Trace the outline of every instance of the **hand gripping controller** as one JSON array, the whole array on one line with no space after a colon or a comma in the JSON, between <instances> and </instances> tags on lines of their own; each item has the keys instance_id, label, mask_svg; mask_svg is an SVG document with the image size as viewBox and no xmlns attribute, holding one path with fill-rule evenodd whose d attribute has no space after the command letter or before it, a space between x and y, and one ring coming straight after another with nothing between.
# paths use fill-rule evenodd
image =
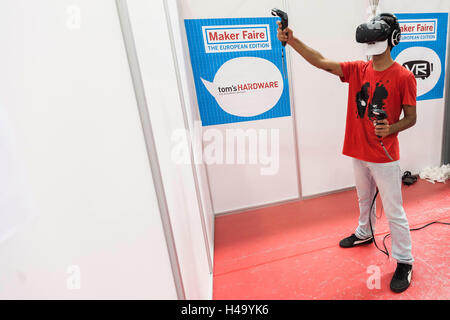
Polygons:
<instances>
[{"instance_id":1,"label":"hand gripping controller","mask_svg":"<svg viewBox=\"0 0 450 320\"><path fill-rule=\"evenodd\" d=\"M385 111L381 109L373 109L372 112L375 116L376 120L379 121L383 120L387 118L387 115ZM379 141L387 157L392 161L393 161L393 159L390 155L383 143L381 139L382 137L377 135L377 136L380 140ZM375 124L382 124L384 123L378 122Z\"/></svg>"},{"instance_id":2,"label":"hand gripping controller","mask_svg":"<svg viewBox=\"0 0 450 320\"><path fill-rule=\"evenodd\" d=\"M271 11L271 13L273 16L277 16L281 18L281 29L283 30L288 27L288 17L287 13L279 9L275 8L274 7ZM286 46L286 42L284 40L281 45Z\"/></svg>"},{"instance_id":3,"label":"hand gripping controller","mask_svg":"<svg viewBox=\"0 0 450 320\"><path fill-rule=\"evenodd\" d=\"M373 109L372 112L375 116L376 120L379 121L383 120L387 118L387 115L385 111L381 109ZM375 124L383 124L382 122L378 122ZM379 138L381 138L381 136L376 136Z\"/></svg>"}]
</instances>

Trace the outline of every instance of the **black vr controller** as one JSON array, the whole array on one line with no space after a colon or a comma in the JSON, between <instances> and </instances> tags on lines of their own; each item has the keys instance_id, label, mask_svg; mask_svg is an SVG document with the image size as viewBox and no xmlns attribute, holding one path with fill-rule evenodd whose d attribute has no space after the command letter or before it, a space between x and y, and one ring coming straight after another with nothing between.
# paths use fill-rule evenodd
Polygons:
<instances>
[{"instance_id":1,"label":"black vr controller","mask_svg":"<svg viewBox=\"0 0 450 320\"><path fill-rule=\"evenodd\" d=\"M279 9L275 8L274 7L271 11L271 13L273 16L277 16L281 18L281 29L283 30L288 27L288 17L287 13ZM286 42L284 40L281 45L286 46Z\"/></svg>"},{"instance_id":2,"label":"black vr controller","mask_svg":"<svg viewBox=\"0 0 450 320\"><path fill-rule=\"evenodd\" d=\"M387 115L385 111L381 109L374 109L373 108L372 113L375 117L377 121L381 121L387 118ZM375 124L383 124L382 122L378 122ZM381 138L381 136L376 136L379 138Z\"/></svg>"}]
</instances>

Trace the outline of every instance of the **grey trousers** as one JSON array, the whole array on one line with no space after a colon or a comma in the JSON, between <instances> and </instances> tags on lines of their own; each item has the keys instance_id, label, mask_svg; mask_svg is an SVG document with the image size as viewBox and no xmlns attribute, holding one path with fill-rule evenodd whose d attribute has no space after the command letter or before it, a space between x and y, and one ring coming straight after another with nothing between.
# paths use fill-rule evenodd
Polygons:
<instances>
[{"instance_id":1,"label":"grey trousers","mask_svg":"<svg viewBox=\"0 0 450 320\"><path fill-rule=\"evenodd\" d=\"M375 209L375 203L371 215L369 211L378 185L379 192L385 213L388 220L391 234L392 257L401 263L412 264L414 260L411 251L412 245L408 221L403 206L401 187L401 171L399 161L395 161L387 163L374 163L353 159L354 173L360 211L359 224L356 230L355 235L359 238L364 239L372 236L369 223L369 217L372 216L372 226L375 234L375 224L376 220Z\"/></svg>"}]
</instances>

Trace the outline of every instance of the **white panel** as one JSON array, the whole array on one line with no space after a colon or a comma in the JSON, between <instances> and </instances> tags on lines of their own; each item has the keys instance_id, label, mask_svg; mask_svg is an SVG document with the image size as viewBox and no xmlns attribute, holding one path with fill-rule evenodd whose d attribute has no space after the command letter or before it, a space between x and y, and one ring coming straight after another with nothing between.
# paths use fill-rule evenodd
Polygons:
<instances>
[{"instance_id":1,"label":"white panel","mask_svg":"<svg viewBox=\"0 0 450 320\"><path fill-rule=\"evenodd\" d=\"M187 299L210 299L212 295L212 276L209 271L205 238L202 228L201 215L191 163L178 164L172 160L172 152L175 145L173 134L185 129L182 106L180 98L167 21L164 12L163 1L152 1L130 0L128 3L131 22L135 38L136 46L146 95L149 100L149 113L155 139L173 231L185 290Z\"/></svg>"},{"instance_id":2,"label":"white panel","mask_svg":"<svg viewBox=\"0 0 450 320\"><path fill-rule=\"evenodd\" d=\"M264 129L270 133L271 129L279 130L279 171L273 175L261 175L261 168L265 165L239 164L213 164L207 165L207 169L212 200L215 213L220 213L287 200L299 198L297 167L295 156L295 149L293 119L288 117L274 119L262 120L223 125L203 127L203 132L213 129L219 130L223 135L227 129L253 129L257 130ZM270 17L270 9L277 7L283 9L283 0L248 0L216 1L207 5L201 0L179 1L181 15L183 19L219 18L258 17ZM196 99L194 86L189 58L187 56L185 66L191 92L185 96L192 114L196 114L198 119L198 105ZM206 142L204 148L210 143Z\"/></svg>"},{"instance_id":3,"label":"white panel","mask_svg":"<svg viewBox=\"0 0 450 320\"><path fill-rule=\"evenodd\" d=\"M115 4L112 0L39 0L3 0L0 12L0 36L3 48L0 52L0 86L1 108L6 108L15 142L15 151L22 161L28 188L32 198L31 213L39 215L31 224L23 225L15 235L0 245L0 298L5 299L128 299L176 299L176 293L144 143ZM21 209L15 194L0 203L1 220L7 210L12 215ZM79 278L80 289L75 288Z\"/></svg>"},{"instance_id":4,"label":"white panel","mask_svg":"<svg viewBox=\"0 0 450 320\"><path fill-rule=\"evenodd\" d=\"M347 106L348 84L342 83L338 77L309 65L296 51L291 50L293 71L292 78L298 128L301 173L302 195L307 196L349 187L354 184L352 168L350 158L343 156L342 152ZM358 24L365 19L366 1L356 0L343 1L321 0L315 1L289 1L289 11L290 25L295 35L309 46L321 52L323 56L336 61L364 60L361 49L355 41L355 31Z\"/></svg>"},{"instance_id":5,"label":"white panel","mask_svg":"<svg viewBox=\"0 0 450 320\"><path fill-rule=\"evenodd\" d=\"M288 117L271 119L214 126L208 126L203 131L207 133L212 128L219 131L221 137L226 137L228 130L239 129L245 131L249 129L256 130L258 135L267 136L269 147L268 160L267 164L208 164L208 172L215 213L222 213L254 206L259 206L298 198L298 186L294 153L294 140L292 119ZM271 153L272 143L271 138L272 134L275 139L279 136L279 156ZM214 141L205 143L206 148ZM275 172L277 174L264 174Z\"/></svg>"},{"instance_id":6,"label":"white panel","mask_svg":"<svg viewBox=\"0 0 450 320\"><path fill-rule=\"evenodd\" d=\"M192 105L192 101L195 101L195 90L193 90L192 75L192 70L189 63L187 53L187 40L185 36L184 21L180 16L178 4L176 0L170 0L168 5L174 40L173 38L180 79L179 83L182 91L185 111L188 125L191 136L192 146L193 150L201 150L202 146L202 140L200 134L196 134L201 127L199 123L199 114ZM206 227L207 237L210 252L209 254L211 263L213 266L214 250L214 213L207 174L206 167L199 156L198 152L193 152L193 155L198 186L202 209Z\"/></svg>"},{"instance_id":7,"label":"white panel","mask_svg":"<svg viewBox=\"0 0 450 320\"><path fill-rule=\"evenodd\" d=\"M270 10L275 7L283 9L283 0L241 0L219 1L213 1L209 2L209 5L205 5L205 2L201 0L180 0L183 18L188 19L217 18L229 18L252 17L262 17L271 16Z\"/></svg>"}]
</instances>

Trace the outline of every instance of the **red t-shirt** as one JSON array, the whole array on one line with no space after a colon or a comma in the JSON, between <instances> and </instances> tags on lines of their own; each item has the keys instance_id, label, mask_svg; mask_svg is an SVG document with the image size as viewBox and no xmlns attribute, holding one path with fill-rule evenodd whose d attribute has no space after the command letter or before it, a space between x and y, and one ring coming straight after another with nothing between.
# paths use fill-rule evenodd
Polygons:
<instances>
[{"instance_id":1,"label":"red t-shirt","mask_svg":"<svg viewBox=\"0 0 450 320\"><path fill-rule=\"evenodd\" d=\"M382 108L386 113L388 122L392 124L399 121L403 105L416 106L416 82L414 74L396 62L384 71L377 71L373 69L372 62L354 61L352 62L342 62L341 67L344 74L340 81L349 82L349 91L345 137L343 149L343 154L352 157L365 161L378 163L382 163L399 160L399 146L397 133L389 135L382 139L384 145L393 160L389 159L379 142L379 138L375 134L372 110L376 108Z\"/></svg>"}]
</instances>

